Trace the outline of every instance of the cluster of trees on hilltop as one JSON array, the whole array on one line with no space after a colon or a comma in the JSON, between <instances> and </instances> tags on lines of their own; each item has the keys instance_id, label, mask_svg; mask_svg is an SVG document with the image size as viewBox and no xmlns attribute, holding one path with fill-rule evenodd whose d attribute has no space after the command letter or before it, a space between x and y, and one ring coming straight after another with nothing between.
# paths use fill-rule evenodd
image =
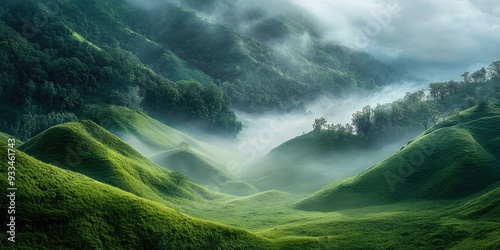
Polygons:
<instances>
[{"instance_id":1,"label":"cluster of trees on hilltop","mask_svg":"<svg viewBox=\"0 0 500 250\"><path fill-rule=\"evenodd\" d=\"M407 132L418 128L425 129L448 116L456 115L459 116L460 111L471 107L491 99L500 99L500 61L495 61L490 64L488 68L483 68L471 74L465 72L462 76L462 81L437 82L429 84L428 94L423 90L412 92L408 92L403 98L392 103L382 104L378 104L374 107L366 106L363 109L352 114L352 123L344 125L338 124L328 124L325 118L319 118L314 121L313 126L314 131L327 130L353 134L355 133L372 141L382 138L399 138L407 133Z\"/></svg>"}]
</instances>

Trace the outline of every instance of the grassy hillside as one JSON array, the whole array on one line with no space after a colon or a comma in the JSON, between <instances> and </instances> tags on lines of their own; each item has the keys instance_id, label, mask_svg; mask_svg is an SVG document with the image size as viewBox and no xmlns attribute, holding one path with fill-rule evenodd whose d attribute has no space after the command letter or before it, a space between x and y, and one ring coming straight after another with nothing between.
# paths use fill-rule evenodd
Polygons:
<instances>
[{"instance_id":1,"label":"grassy hillside","mask_svg":"<svg viewBox=\"0 0 500 250\"><path fill-rule=\"evenodd\" d=\"M117 137L90 121L83 121L76 123L66 123L51 128L31 139L21 146L20 150L40 160L74 172L80 173L98 181L111 185L141 197L160 202L171 201L173 197L194 198L211 198L217 195L193 184L188 183L178 186L172 180L167 169L162 168L150 161Z\"/></svg>"},{"instance_id":2,"label":"grassy hillside","mask_svg":"<svg viewBox=\"0 0 500 250\"><path fill-rule=\"evenodd\" d=\"M332 184L299 202L296 207L300 209L311 210L333 210L418 199L448 199L464 197L479 192L500 180L500 131L497 126L500 122L500 111L498 103L485 103L460 113L460 117L450 117L413 140L405 147L397 153L358 175Z\"/></svg>"},{"instance_id":3,"label":"grassy hillside","mask_svg":"<svg viewBox=\"0 0 500 250\"><path fill-rule=\"evenodd\" d=\"M76 173L43 163L17 150L16 155L16 186L18 190L16 194L16 243L10 243L5 240L0 241L0 248L5 249L15 248L62 249L126 249L257 249L270 248L268 241L241 230L189 217L157 203L144 199ZM7 168L1 168L0 185L6 187ZM7 159L7 145L0 141L0 158ZM3 207L8 207L5 194L1 201ZM0 234L3 239L8 238L5 229Z\"/></svg>"},{"instance_id":4,"label":"grassy hillside","mask_svg":"<svg viewBox=\"0 0 500 250\"><path fill-rule=\"evenodd\" d=\"M247 229L258 235L278 241L289 241L282 245L282 249L290 249L293 244L302 241L303 245L301 249L454 249L497 249L500 245L500 229L498 219L500 215L492 213L490 217L465 217L459 214L459 209L468 201L481 196L475 195L466 200L410 202L335 211L306 211L294 209L289 205L297 200L297 196L275 191L269 191L259 194L215 203L197 205L186 209L189 213L202 218L208 218L230 225ZM497 201L499 197L491 197Z\"/></svg>"},{"instance_id":5,"label":"grassy hillside","mask_svg":"<svg viewBox=\"0 0 500 250\"><path fill-rule=\"evenodd\" d=\"M460 215L465 218L472 219L486 219L498 222L500 222L500 185L496 185L495 187L490 190L484 192L478 196L465 201L462 206L460 206L454 211Z\"/></svg>"},{"instance_id":6,"label":"grassy hillside","mask_svg":"<svg viewBox=\"0 0 500 250\"><path fill-rule=\"evenodd\" d=\"M219 167L230 173L232 169L227 169L226 166L231 161L240 161L241 157L232 152L193 138L150 117L144 113L123 107L115 106L110 106L93 109L87 116L138 149L143 154L147 156L152 156L170 150L182 150L187 148L198 157L211 159Z\"/></svg>"},{"instance_id":7,"label":"grassy hillside","mask_svg":"<svg viewBox=\"0 0 500 250\"><path fill-rule=\"evenodd\" d=\"M1 141L5 143L7 143L8 139L10 139L14 137L10 135L2 132L0 132L0 141ZM22 141L17 138L16 139L16 144L20 146L21 144L22 146Z\"/></svg>"},{"instance_id":8,"label":"grassy hillside","mask_svg":"<svg viewBox=\"0 0 500 250\"><path fill-rule=\"evenodd\" d=\"M400 141L386 145L375 147L368 145L364 137L335 131L314 131L297 137L286 142L269 152L265 157L249 167L243 175L243 179L262 190L270 190L274 189L291 192L311 193L338 179L347 177L362 171L367 167L380 161L394 152L402 146Z\"/></svg>"},{"instance_id":9,"label":"grassy hillside","mask_svg":"<svg viewBox=\"0 0 500 250\"><path fill-rule=\"evenodd\" d=\"M237 195L247 195L258 192L257 188L251 186L245 183L240 181L235 177L215 165L208 159L200 156L188 149L184 149L182 150L173 150L151 157L151 160L160 165L172 171L180 172L187 176L189 180L194 182L225 193Z\"/></svg>"}]
</instances>

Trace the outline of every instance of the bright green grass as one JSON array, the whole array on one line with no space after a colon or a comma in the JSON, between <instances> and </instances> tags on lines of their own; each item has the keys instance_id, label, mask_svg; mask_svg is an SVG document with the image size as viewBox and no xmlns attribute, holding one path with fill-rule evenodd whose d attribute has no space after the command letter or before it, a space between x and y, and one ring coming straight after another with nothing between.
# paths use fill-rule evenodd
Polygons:
<instances>
[{"instance_id":1,"label":"bright green grass","mask_svg":"<svg viewBox=\"0 0 500 250\"><path fill-rule=\"evenodd\" d=\"M242 157L232 152L195 139L156 120L141 112L118 106L111 106L97 110L91 119L99 121L108 130L116 134L132 145L142 143L146 148L140 152L148 156L150 156L174 149L182 149L181 143L187 143L192 152L203 157L207 157L213 161L221 168L232 174L232 169L227 168L227 164L233 161L238 162L242 160Z\"/></svg>"},{"instance_id":2,"label":"bright green grass","mask_svg":"<svg viewBox=\"0 0 500 250\"><path fill-rule=\"evenodd\" d=\"M356 176L339 181L328 186L298 203L297 208L308 210L318 210L325 211L378 204L406 201L416 199L446 199L463 197L480 191L500 180L500 155L499 144L500 130L498 126L500 122L500 113L494 104L486 107L476 107L464 112L460 121L448 118L446 123L440 123L412 141L404 149Z\"/></svg>"},{"instance_id":3,"label":"bright green grass","mask_svg":"<svg viewBox=\"0 0 500 250\"><path fill-rule=\"evenodd\" d=\"M18 151L19 194L23 199L19 204L19 246L38 246L42 249L67 248L73 249L83 247L105 249L122 248L169 249L500 249L500 190L495 170L498 166L497 151L499 115L477 116L473 109L470 114L454 124L448 118L448 124L418 137L394 156L383 161L379 165L399 165L397 155L410 153L430 141L439 145L434 147L429 162L435 162L422 173L417 171L397 186L396 199L371 186L379 177L367 178L362 176L377 171L376 166L359 175L333 185L342 192L335 193L335 202L345 202L338 206L322 191L307 198L278 191L268 191L244 197L215 194L193 185L186 186L172 194L151 183L172 182L163 174L168 172L145 158L118 138L91 122L70 123L56 126L25 143L20 149L39 153L38 157L60 162L67 161L67 153L63 148L71 144L79 152L93 152L82 159L82 167L74 169L101 181L97 182L82 175L42 163ZM294 207L313 200L312 211L299 210ZM206 220L194 219L164 206L170 204L180 212ZM0 158L6 158L5 144L0 143ZM126 192L102 183L107 182L126 190L128 184L131 189ZM5 169L1 169L1 184L5 186ZM112 179L114 171L119 173L118 178ZM467 174L463 169L479 171ZM371 185L359 185L359 179ZM365 206L361 208L347 208L360 205ZM216 221L225 226L207 221ZM448 164L439 166L440 161ZM354 192L358 188L364 192Z\"/></svg>"},{"instance_id":4,"label":"bright green grass","mask_svg":"<svg viewBox=\"0 0 500 250\"><path fill-rule=\"evenodd\" d=\"M150 161L119 138L90 121L81 121L83 122L68 123L55 126L34 137L21 146L20 149L42 161L76 172L83 174L98 181L112 185L123 190L148 199L169 204L174 198L205 199L210 199L222 196L188 182L178 187L169 176L170 171L163 168Z\"/></svg>"},{"instance_id":5,"label":"bright green grass","mask_svg":"<svg viewBox=\"0 0 500 250\"><path fill-rule=\"evenodd\" d=\"M476 249L493 249L500 246L500 241L498 237L500 233L500 215L493 210L489 216L464 217L458 210L476 200L482 201L486 195L491 202L474 202L475 209L483 210L494 204L499 205L500 197L493 194L476 195L466 200L413 202L343 210L332 212L320 212L304 211L293 209L292 205L299 197L275 191L268 191L244 198L213 201L207 204L193 204L185 206L183 211L198 217L217 221L230 225L246 229L258 235L274 240L286 250L288 245L304 244L305 249L414 249L418 248L433 249L453 248L460 249L468 249L472 246Z\"/></svg>"},{"instance_id":6,"label":"bright green grass","mask_svg":"<svg viewBox=\"0 0 500 250\"><path fill-rule=\"evenodd\" d=\"M8 134L1 132L0 133L0 141L6 143L7 143L9 139L14 138L14 137ZM20 140L16 139L16 146L18 146L22 145L23 142Z\"/></svg>"},{"instance_id":7,"label":"bright green grass","mask_svg":"<svg viewBox=\"0 0 500 250\"><path fill-rule=\"evenodd\" d=\"M80 174L58 168L41 162L17 150L16 155L16 207L16 243L12 244L6 241L6 230L2 230L0 245L1 249L105 249L273 249L270 241L238 229L186 216L158 203L144 199L111 186L98 182ZM6 187L7 168L3 167L0 171L0 186ZM0 141L0 159L7 159L7 145ZM7 199L2 194L2 207L7 208Z\"/></svg>"},{"instance_id":8,"label":"bright green grass","mask_svg":"<svg viewBox=\"0 0 500 250\"><path fill-rule=\"evenodd\" d=\"M87 40L78 33L74 31L72 31L72 37L79 41L79 42L88 44L89 45L100 51L101 50L103 50L97 46L89 41Z\"/></svg>"}]
</instances>

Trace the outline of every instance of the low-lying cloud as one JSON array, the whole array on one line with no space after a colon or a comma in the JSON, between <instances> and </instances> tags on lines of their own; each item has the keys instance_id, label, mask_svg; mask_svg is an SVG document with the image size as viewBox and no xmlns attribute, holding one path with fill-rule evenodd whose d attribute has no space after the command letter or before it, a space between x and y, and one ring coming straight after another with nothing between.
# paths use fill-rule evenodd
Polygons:
<instances>
[{"instance_id":1,"label":"low-lying cloud","mask_svg":"<svg viewBox=\"0 0 500 250\"><path fill-rule=\"evenodd\" d=\"M405 64L410 70L413 65L422 68L425 63L431 67L452 65L460 68L464 71L473 65L480 64L487 64L492 61L500 59L500 51L497 47L500 42L500 6L496 0L422 1L403 0L399 1L389 0L362 0L358 1L340 0L336 1L320 0L313 1L299 0L289 0L313 14L319 23L325 39L353 48L364 50L384 60Z\"/></svg>"},{"instance_id":2,"label":"low-lying cloud","mask_svg":"<svg viewBox=\"0 0 500 250\"><path fill-rule=\"evenodd\" d=\"M414 82L404 82L386 87L376 93L360 95L353 93L350 97L335 99L328 97L322 97L307 106L307 111L302 113L274 114L276 113L260 114L250 114L241 112L237 112L238 118L243 122L243 128L238 137L239 141L237 146L233 147L238 149L241 153L250 158L249 162L267 153L272 149L289 140L304 133L312 131L312 124L316 118L323 117L330 123L339 124L351 123L352 114L367 105L374 107L378 104L389 103L404 97L405 93L418 90L427 86Z\"/></svg>"}]
</instances>

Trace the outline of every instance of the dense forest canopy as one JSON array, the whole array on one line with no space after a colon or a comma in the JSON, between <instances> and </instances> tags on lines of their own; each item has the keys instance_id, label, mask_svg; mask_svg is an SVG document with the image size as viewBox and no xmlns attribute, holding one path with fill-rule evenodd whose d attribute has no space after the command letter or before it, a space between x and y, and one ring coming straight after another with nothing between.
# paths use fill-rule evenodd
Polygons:
<instances>
[{"instance_id":1,"label":"dense forest canopy","mask_svg":"<svg viewBox=\"0 0 500 250\"><path fill-rule=\"evenodd\" d=\"M41 2L28 0L2 5L0 9L1 91L3 116L0 122L0 130L15 134L25 139L55 124L82 118L93 105L114 104L141 110L171 125L193 123L211 132L235 136L242 128L231 107L253 112L269 110L288 111L304 108L304 103L326 93L336 97L353 90L370 90L402 78L405 73L378 62L367 54L330 44L324 44L314 39L314 32L306 21L294 22L285 17L264 21L253 32L245 33L223 23L210 22L196 12L175 4L166 3L150 11L133 6L122 0L100 1L91 0ZM290 37L304 33L313 34L307 53L291 50L285 54L276 48L275 43L259 34L274 33L275 29L282 29L283 36Z\"/></svg>"}]
</instances>

